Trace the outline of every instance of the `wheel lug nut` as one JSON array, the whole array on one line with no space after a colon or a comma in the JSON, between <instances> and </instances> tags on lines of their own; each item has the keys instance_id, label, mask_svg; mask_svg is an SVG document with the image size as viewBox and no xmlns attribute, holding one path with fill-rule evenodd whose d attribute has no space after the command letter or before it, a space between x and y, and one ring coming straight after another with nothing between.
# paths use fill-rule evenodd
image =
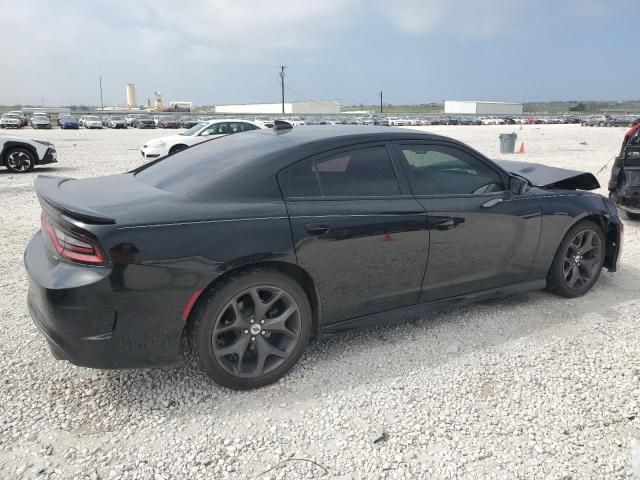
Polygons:
<instances>
[{"instance_id":1,"label":"wheel lug nut","mask_svg":"<svg viewBox=\"0 0 640 480\"><path fill-rule=\"evenodd\" d=\"M252 324L256 321L252 318L250 320L251 325Z\"/></svg>"},{"instance_id":2,"label":"wheel lug nut","mask_svg":"<svg viewBox=\"0 0 640 480\"><path fill-rule=\"evenodd\" d=\"M265 322L264 318L263 320L260 321L261 324L264 324Z\"/></svg>"},{"instance_id":3,"label":"wheel lug nut","mask_svg":"<svg viewBox=\"0 0 640 480\"><path fill-rule=\"evenodd\" d=\"M244 334L248 334L249 332L249 331L245 329L244 332Z\"/></svg>"},{"instance_id":4,"label":"wheel lug nut","mask_svg":"<svg viewBox=\"0 0 640 480\"><path fill-rule=\"evenodd\" d=\"M255 341L255 337L252 336L251 339L251 341Z\"/></svg>"},{"instance_id":5,"label":"wheel lug nut","mask_svg":"<svg viewBox=\"0 0 640 480\"><path fill-rule=\"evenodd\" d=\"M264 330L260 333L263 335L267 334L266 333Z\"/></svg>"}]
</instances>

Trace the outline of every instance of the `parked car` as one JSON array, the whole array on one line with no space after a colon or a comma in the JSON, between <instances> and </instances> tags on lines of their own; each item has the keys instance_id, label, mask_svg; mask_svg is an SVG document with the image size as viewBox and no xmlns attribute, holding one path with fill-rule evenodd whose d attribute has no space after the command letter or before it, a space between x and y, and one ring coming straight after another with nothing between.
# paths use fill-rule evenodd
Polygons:
<instances>
[{"instance_id":1,"label":"parked car","mask_svg":"<svg viewBox=\"0 0 640 480\"><path fill-rule=\"evenodd\" d=\"M21 111L10 111L6 113L8 113L14 115L20 119L21 127L27 126L28 122L26 115Z\"/></svg>"},{"instance_id":2,"label":"parked car","mask_svg":"<svg viewBox=\"0 0 640 480\"><path fill-rule=\"evenodd\" d=\"M57 122L61 129L79 129L80 125L78 120L74 117L70 115L59 115Z\"/></svg>"},{"instance_id":3,"label":"parked car","mask_svg":"<svg viewBox=\"0 0 640 480\"><path fill-rule=\"evenodd\" d=\"M262 127L267 128L271 128L274 126L274 122L271 118L264 116L258 116L254 118L254 122Z\"/></svg>"},{"instance_id":4,"label":"parked car","mask_svg":"<svg viewBox=\"0 0 640 480\"><path fill-rule=\"evenodd\" d=\"M545 288L561 297L579 297L592 289L603 267L615 272L622 241L622 225L613 202L588 190L600 187L594 175L524 162L493 162L473 149L451 138L393 128L328 126L282 129L243 132L205 143L124 174L84 179L38 177L34 186L43 209L40 230L27 246L24 258L30 281L28 300L29 312L57 358L93 368L131 368L176 363L182 346L187 344L206 374L224 386L241 389L259 387L277 381L295 365L311 338L399 319L422 312L493 297Z\"/></svg>"},{"instance_id":5,"label":"parked car","mask_svg":"<svg viewBox=\"0 0 640 480\"><path fill-rule=\"evenodd\" d=\"M283 120L289 123L295 127L300 126L304 126L305 122L302 118L294 116L295 117L284 117L280 119Z\"/></svg>"},{"instance_id":6,"label":"parked car","mask_svg":"<svg viewBox=\"0 0 640 480\"><path fill-rule=\"evenodd\" d=\"M119 129L126 129L127 127L127 122L125 118L120 116L115 116L109 118L106 125L108 128Z\"/></svg>"},{"instance_id":7,"label":"parked car","mask_svg":"<svg viewBox=\"0 0 640 480\"><path fill-rule=\"evenodd\" d=\"M178 120L172 117L163 117L159 119L157 126L160 128L179 128L179 124Z\"/></svg>"},{"instance_id":8,"label":"parked car","mask_svg":"<svg viewBox=\"0 0 640 480\"><path fill-rule=\"evenodd\" d=\"M101 118L97 116L89 115L83 117L83 121L82 124L84 128L91 129L101 129L103 128L103 124Z\"/></svg>"},{"instance_id":9,"label":"parked car","mask_svg":"<svg viewBox=\"0 0 640 480\"><path fill-rule=\"evenodd\" d=\"M156 126L154 119L150 116L140 115L135 118L133 122L133 126L140 129L145 128L149 128L153 129L157 127Z\"/></svg>"},{"instance_id":10,"label":"parked car","mask_svg":"<svg viewBox=\"0 0 640 480\"><path fill-rule=\"evenodd\" d=\"M207 122L198 123L193 127L179 134L165 137L157 138L147 141L141 150L142 157L146 158L156 158L174 154L187 148L215 137L254 130L263 128L255 122L239 119L218 119Z\"/></svg>"},{"instance_id":11,"label":"parked car","mask_svg":"<svg viewBox=\"0 0 640 480\"><path fill-rule=\"evenodd\" d=\"M197 124L197 120L192 117L186 116L184 116L179 119L179 124L181 128L187 128L187 129L191 128Z\"/></svg>"},{"instance_id":12,"label":"parked car","mask_svg":"<svg viewBox=\"0 0 640 480\"><path fill-rule=\"evenodd\" d=\"M640 122L640 117L633 115L622 115L620 116L613 116L609 118L605 125L606 127L619 126L631 127Z\"/></svg>"},{"instance_id":13,"label":"parked car","mask_svg":"<svg viewBox=\"0 0 640 480\"><path fill-rule=\"evenodd\" d=\"M133 127L135 122L135 119L140 115L134 114L130 114L124 117L127 123L127 126L129 126Z\"/></svg>"},{"instance_id":14,"label":"parked car","mask_svg":"<svg viewBox=\"0 0 640 480\"><path fill-rule=\"evenodd\" d=\"M606 125L610 121L611 117L607 115L593 115L587 117L583 119L582 126L598 126L602 127Z\"/></svg>"},{"instance_id":15,"label":"parked car","mask_svg":"<svg viewBox=\"0 0 640 480\"><path fill-rule=\"evenodd\" d=\"M22 119L19 116L13 113L4 113L0 118L0 128L14 128L18 129L23 127Z\"/></svg>"},{"instance_id":16,"label":"parked car","mask_svg":"<svg viewBox=\"0 0 640 480\"><path fill-rule=\"evenodd\" d=\"M25 173L33 170L36 165L43 165L57 162L57 153L53 144L47 141L35 140L22 137L8 136L0 135L0 165L15 173Z\"/></svg>"},{"instance_id":17,"label":"parked car","mask_svg":"<svg viewBox=\"0 0 640 480\"><path fill-rule=\"evenodd\" d=\"M640 220L640 124L636 124L625 134L619 154L614 161L608 186L610 197L616 204L619 209L623 211L628 219L635 220Z\"/></svg>"},{"instance_id":18,"label":"parked car","mask_svg":"<svg viewBox=\"0 0 640 480\"><path fill-rule=\"evenodd\" d=\"M501 125L505 124L505 120L501 118L495 117L481 117L477 120L479 120L481 125Z\"/></svg>"},{"instance_id":19,"label":"parked car","mask_svg":"<svg viewBox=\"0 0 640 480\"><path fill-rule=\"evenodd\" d=\"M51 121L47 113L40 112L34 112L31 118L31 124L32 128L37 129L43 128L46 129L51 129Z\"/></svg>"}]
</instances>

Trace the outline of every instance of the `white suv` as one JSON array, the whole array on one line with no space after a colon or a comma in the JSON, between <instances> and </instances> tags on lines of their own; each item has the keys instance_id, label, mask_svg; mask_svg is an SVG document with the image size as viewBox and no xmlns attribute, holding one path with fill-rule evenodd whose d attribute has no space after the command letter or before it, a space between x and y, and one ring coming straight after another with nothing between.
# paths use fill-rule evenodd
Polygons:
<instances>
[{"instance_id":1,"label":"white suv","mask_svg":"<svg viewBox=\"0 0 640 480\"><path fill-rule=\"evenodd\" d=\"M237 119L229 119L225 118L206 122L202 122L185 131L180 134L157 138L148 141L141 150L142 157L151 159L173 154L204 141L213 137L249 131L264 128L255 122L247 120Z\"/></svg>"},{"instance_id":2,"label":"white suv","mask_svg":"<svg viewBox=\"0 0 640 480\"><path fill-rule=\"evenodd\" d=\"M37 165L43 165L57 162L57 154L54 145L49 142L14 136L0 136L0 165L15 173L23 173L31 171Z\"/></svg>"}]
</instances>

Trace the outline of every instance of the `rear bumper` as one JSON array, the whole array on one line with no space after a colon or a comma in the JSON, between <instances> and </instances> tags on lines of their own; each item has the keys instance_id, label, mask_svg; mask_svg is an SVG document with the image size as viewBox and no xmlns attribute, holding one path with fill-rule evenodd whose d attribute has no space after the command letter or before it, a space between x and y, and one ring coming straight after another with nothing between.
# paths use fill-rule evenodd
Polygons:
<instances>
[{"instance_id":1,"label":"rear bumper","mask_svg":"<svg viewBox=\"0 0 640 480\"><path fill-rule=\"evenodd\" d=\"M175 363L178 359L184 323L180 317L184 304L189 299L190 290L184 291L174 285L164 288L151 288L144 282L158 276L157 268L132 265L116 265L96 267L69 263L53 259L46 250L41 232L37 232L25 251L25 266L29 276L28 309L35 324L45 337L55 358L65 360L80 366L105 369L149 367Z\"/></svg>"}]
</instances>

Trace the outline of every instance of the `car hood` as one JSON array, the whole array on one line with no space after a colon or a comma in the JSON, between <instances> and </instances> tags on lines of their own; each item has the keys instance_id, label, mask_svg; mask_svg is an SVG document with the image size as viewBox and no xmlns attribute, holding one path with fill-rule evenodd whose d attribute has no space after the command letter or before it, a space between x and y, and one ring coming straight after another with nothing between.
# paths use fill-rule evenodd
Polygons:
<instances>
[{"instance_id":1,"label":"car hood","mask_svg":"<svg viewBox=\"0 0 640 480\"><path fill-rule=\"evenodd\" d=\"M50 120L45 118L38 118L34 117L33 119L32 117L32 122L35 123L50 123Z\"/></svg>"},{"instance_id":2,"label":"car hood","mask_svg":"<svg viewBox=\"0 0 640 480\"><path fill-rule=\"evenodd\" d=\"M587 190L592 190L600 188L600 184L596 178L592 173L547 166L534 163L505 160L494 160L498 165L507 171L522 177L529 181L533 186L552 189Z\"/></svg>"}]
</instances>

